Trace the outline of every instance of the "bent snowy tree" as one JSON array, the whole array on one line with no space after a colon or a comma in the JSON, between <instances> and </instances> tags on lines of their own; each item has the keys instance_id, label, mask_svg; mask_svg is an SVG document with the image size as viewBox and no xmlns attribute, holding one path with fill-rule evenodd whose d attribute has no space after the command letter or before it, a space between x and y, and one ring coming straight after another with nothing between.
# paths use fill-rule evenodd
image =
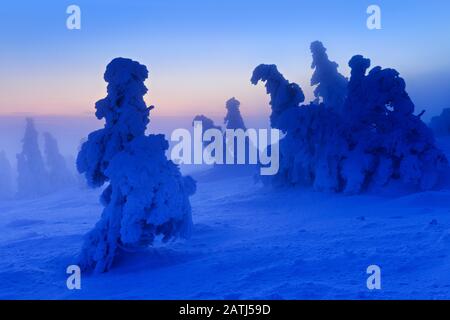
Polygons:
<instances>
[{"instance_id":1,"label":"bent snowy tree","mask_svg":"<svg viewBox=\"0 0 450 320\"><path fill-rule=\"evenodd\" d=\"M432 132L414 112L414 105L405 89L405 82L394 69L383 69L377 66L367 73L371 61L360 56L355 56L350 60L351 76L344 94L342 89L347 80L337 73L337 65L329 60L321 43L315 41L311 47L314 61L312 66L316 69L311 83L318 85L315 92L316 98L321 97L323 102L315 101L307 105L300 105L304 100L303 92L299 86L286 80L274 65L260 65L254 70L251 80L253 84L263 81L270 96L271 116L271 127L281 129L286 135L280 142L280 170L272 182L284 185L289 184L294 185L299 184L310 185L318 190L353 193L358 193L372 188L383 187L393 183L399 183L402 187L426 190L437 186L448 172L448 162L444 154L436 147Z\"/></svg>"},{"instance_id":2,"label":"bent snowy tree","mask_svg":"<svg viewBox=\"0 0 450 320\"><path fill-rule=\"evenodd\" d=\"M91 133L78 154L77 167L80 173L84 173L90 186L97 187L108 184L101 196L101 203L105 206L100 220L92 231L87 234L80 258L80 263L83 269L99 272L107 271L111 266L118 250L132 250L152 245L158 239L165 241L178 237L186 237L190 234L192 223L189 196L195 193L195 181L189 177L182 177L178 167L164 156L169 144L162 135L146 135L145 131L148 123L150 111L153 107L147 107L143 99L147 91L144 82L148 75L147 67L129 59L115 58L107 66L104 78L108 85L107 89L108 95L96 103L96 118L105 120L104 128Z\"/></svg>"}]
</instances>

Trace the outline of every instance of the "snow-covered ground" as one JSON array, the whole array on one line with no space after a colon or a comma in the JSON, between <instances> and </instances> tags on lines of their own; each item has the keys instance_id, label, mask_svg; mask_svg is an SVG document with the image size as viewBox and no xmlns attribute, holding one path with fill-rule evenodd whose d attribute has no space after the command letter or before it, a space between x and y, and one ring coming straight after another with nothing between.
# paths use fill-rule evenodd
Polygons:
<instances>
[{"instance_id":1,"label":"snow-covered ground","mask_svg":"<svg viewBox=\"0 0 450 320\"><path fill-rule=\"evenodd\" d=\"M99 190L69 190L35 200L1 202L0 247L0 299L15 299L31 298L46 299L239 299L297 299L450 298L450 190L419 193L395 198L369 195L351 196L319 193L304 189L274 190L254 183L252 176L224 175L208 183L206 178L199 179L197 194L192 197L194 227L193 238L140 252L121 254L111 272L98 275L82 275L82 289L70 291L66 287L66 267L74 262L82 244L83 234L92 228L102 209L98 202ZM382 274L382 290L369 291L366 286L366 268L373 264L380 265Z\"/></svg>"}]
</instances>

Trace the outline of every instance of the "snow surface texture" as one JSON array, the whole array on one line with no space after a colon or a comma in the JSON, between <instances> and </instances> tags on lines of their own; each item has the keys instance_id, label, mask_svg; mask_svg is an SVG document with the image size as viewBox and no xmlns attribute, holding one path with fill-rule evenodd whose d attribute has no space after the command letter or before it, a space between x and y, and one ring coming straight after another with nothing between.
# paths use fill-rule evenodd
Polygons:
<instances>
[{"instance_id":1,"label":"snow surface texture","mask_svg":"<svg viewBox=\"0 0 450 320\"><path fill-rule=\"evenodd\" d=\"M147 91L144 82L148 76L147 68L135 61L116 57L107 67L103 78L108 82L107 97L96 102L96 115L98 119L106 119L104 128L90 133L77 158L77 166L80 173L84 173L90 186L97 187L109 182L101 196L101 203L105 206L101 218L92 231L87 234L80 258L80 263L83 269L99 272L107 271L111 267L118 250L136 250L152 244L157 240L167 241L173 238L189 236L192 223L189 196L195 193L195 181L189 177L182 177L178 167L164 156L169 144L162 135L145 135L150 111L153 107L147 107L143 99Z\"/></svg>"},{"instance_id":2,"label":"snow surface texture","mask_svg":"<svg viewBox=\"0 0 450 320\"><path fill-rule=\"evenodd\" d=\"M430 127L433 131L436 136L449 136L450 134L450 108L445 108L439 116L436 116L432 118L429 125Z\"/></svg>"},{"instance_id":3,"label":"snow surface texture","mask_svg":"<svg viewBox=\"0 0 450 320\"><path fill-rule=\"evenodd\" d=\"M344 96L343 87L346 79L337 73L337 64L329 61L321 42L314 42L311 46L314 61L312 65L315 69L311 83L317 85L315 92L316 98L322 98L323 103L313 102L308 105L300 105L304 100L303 92L299 86L286 80L274 65L260 65L254 70L251 80L253 84L263 81L271 98L270 104L272 109L271 120L272 127L282 130L286 135L280 142L280 171L271 181L278 185L312 185L316 190L352 193L357 193L372 189L384 188L389 185L398 184L400 189L421 190L429 190L444 182L439 179L447 177L448 169L447 157L436 147L432 132L414 112L414 105L405 90L405 82L394 69L383 69L377 66L365 74L370 65L370 60L358 55L350 59L351 77Z\"/></svg>"},{"instance_id":4,"label":"snow surface texture","mask_svg":"<svg viewBox=\"0 0 450 320\"><path fill-rule=\"evenodd\" d=\"M99 189L69 190L32 200L0 201L0 256L0 299L283 299L450 299L450 190L420 192L403 196L358 195L352 196L314 192L310 189L294 188L279 190L254 184L251 177L227 177L220 180L207 180L198 183L198 190L191 199L194 221L192 236L189 240L151 247L139 252L122 252L118 255L113 269L98 276L81 272L81 290L68 290L66 286L66 266L76 263L75 257L84 240L83 236L97 221L102 207L98 202ZM373 263L381 267L381 290L368 291L366 268Z\"/></svg>"}]
</instances>

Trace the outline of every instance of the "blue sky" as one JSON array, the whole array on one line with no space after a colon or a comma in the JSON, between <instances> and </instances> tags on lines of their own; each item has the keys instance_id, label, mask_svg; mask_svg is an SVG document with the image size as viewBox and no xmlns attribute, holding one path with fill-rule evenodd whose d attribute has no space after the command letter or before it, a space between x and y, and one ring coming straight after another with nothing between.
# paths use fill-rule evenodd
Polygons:
<instances>
[{"instance_id":1,"label":"blue sky","mask_svg":"<svg viewBox=\"0 0 450 320\"><path fill-rule=\"evenodd\" d=\"M0 113L81 114L92 111L95 101L105 96L105 86L102 77L105 66L113 58L119 56L132 58L148 66L150 72L148 102L157 106L156 113L162 115L223 114L225 101L234 95L241 101L243 114L268 114L268 98L262 88L252 86L249 81L253 68L260 63L276 63L283 74L291 81L299 83L310 98L312 90L309 85L311 59L308 45L315 40L321 40L328 49L330 58L339 63L341 72L348 76L347 62L355 53L370 57L373 65L396 68L405 79L410 93L419 109L427 109L429 116L438 113L442 107L450 107L450 1L444 0L377 1L353 0L340 1L322 0L311 1L299 0L258 1L254 0L202 1L198 0L170 1L156 0L124 1L110 0L56 1L42 0L33 2L17 0L0 5L0 70ZM367 30L366 25L366 10L369 4L378 4L382 11L382 30ZM66 30L66 7L71 4L79 5L82 13L82 30Z\"/></svg>"}]
</instances>

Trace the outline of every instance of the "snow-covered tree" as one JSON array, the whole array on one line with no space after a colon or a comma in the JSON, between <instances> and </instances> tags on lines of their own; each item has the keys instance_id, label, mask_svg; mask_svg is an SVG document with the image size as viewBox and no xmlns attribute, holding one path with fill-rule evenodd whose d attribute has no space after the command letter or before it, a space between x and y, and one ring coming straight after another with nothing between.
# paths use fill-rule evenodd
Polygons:
<instances>
[{"instance_id":1,"label":"snow-covered tree","mask_svg":"<svg viewBox=\"0 0 450 320\"><path fill-rule=\"evenodd\" d=\"M440 115L432 118L429 125L430 127L433 131L436 136L449 136L450 134L450 108L446 108L444 109L443 109Z\"/></svg>"},{"instance_id":2,"label":"snow-covered tree","mask_svg":"<svg viewBox=\"0 0 450 320\"><path fill-rule=\"evenodd\" d=\"M239 107L240 107L240 102L236 99L233 97L226 102L226 105L227 113L224 119L224 123L225 123L227 129L241 129L246 130L246 129L243 118L242 118Z\"/></svg>"},{"instance_id":3,"label":"snow-covered tree","mask_svg":"<svg viewBox=\"0 0 450 320\"><path fill-rule=\"evenodd\" d=\"M366 76L366 71L370 66L370 60L355 55L348 64L352 69L344 103L339 107L335 104L338 99L324 97L322 88L318 91L323 98L324 103L315 102L308 105L299 105L305 99L300 88L284 78L274 65L261 65L256 68L251 79L253 84L263 81L271 98L270 104L272 108L271 121L272 127L282 130L286 135L280 142L280 169L274 181L279 184L299 184L312 185L315 189L339 192L358 193L373 187L379 187L398 182L405 186L420 189L430 189L438 185L441 176L448 171L448 164L445 156L435 145L432 133L418 116L414 115L414 105L405 90L405 83L396 70L375 67ZM330 87L324 92L341 92L341 83L337 84L338 90L333 91L333 81L329 82L329 77L316 76L313 82L320 88ZM315 44L321 53L325 52L321 45ZM327 84L322 87L321 78ZM334 104L328 107L326 101Z\"/></svg>"},{"instance_id":4,"label":"snow-covered tree","mask_svg":"<svg viewBox=\"0 0 450 320\"><path fill-rule=\"evenodd\" d=\"M314 91L314 95L316 98L316 103L323 102L325 106L332 108L339 111L342 107L345 101L347 90L347 79L337 71L338 64L329 60L326 49L320 41L314 41L310 47L313 61L311 66L314 70L311 80L311 86L317 86Z\"/></svg>"},{"instance_id":5,"label":"snow-covered tree","mask_svg":"<svg viewBox=\"0 0 450 320\"><path fill-rule=\"evenodd\" d=\"M214 121L211 119L203 115L198 115L193 118L193 123L199 121L197 122L202 122L203 131L205 131L209 129L216 129L221 130L223 129L219 126L215 125Z\"/></svg>"},{"instance_id":6,"label":"snow-covered tree","mask_svg":"<svg viewBox=\"0 0 450 320\"><path fill-rule=\"evenodd\" d=\"M195 191L195 181L189 177L182 177L178 167L164 156L169 144L162 135L145 135L151 107L147 107L143 99L147 91L144 82L148 75L147 68L135 61L123 58L117 58L109 62L103 79L108 83L107 96L96 103L96 118L105 120L104 128L90 133L77 158L77 166L80 173L84 173L90 185L96 187L109 183L102 194L101 199L104 209L100 220L92 231L88 233L81 253L80 262L83 269L99 272L107 271L111 266L118 250L131 250L151 245L157 240L167 241L176 237L186 237L190 234L192 222L189 198Z\"/></svg>"},{"instance_id":7,"label":"snow-covered tree","mask_svg":"<svg viewBox=\"0 0 450 320\"><path fill-rule=\"evenodd\" d=\"M226 127L225 142L225 157L228 159L233 159L233 164L238 164L239 162L238 152L239 148L238 144L242 143L235 135L238 130L245 131L246 127L240 111L240 103L234 96L232 98L226 101L226 105L227 113L224 119L224 123ZM244 164L248 164L249 160L249 156L248 151L250 147L253 147L252 143L249 138L250 137L245 137L244 142L245 157L243 158ZM228 130L232 130L235 132L230 135L228 134ZM231 148L231 141L232 143L233 148Z\"/></svg>"},{"instance_id":8,"label":"snow-covered tree","mask_svg":"<svg viewBox=\"0 0 450 320\"><path fill-rule=\"evenodd\" d=\"M52 190L59 190L62 188L72 185L74 185L75 179L74 177L68 168L65 158L60 153L57 141L50 133L46 132L44 135L44 153L49 175L49 180Z\"/></svg>"},{"instance_id":9,"label":"snow-covered tree","mask_svg":"<svg viewBox=\"0 0 450 320\"><path fill-rule=\"evenodd\" d=\"M23 140L22 152L17 155L17 169L18 173L17 184L17 195L19 198L32 197L47 194L51 188L48 179L48 175L38 142L38 133L35 128L33 119L27 117L25 133Z\"/></svg>"},{"instance_id":10,"label":"snow-covered tree","mask_svg":"<svg viewBox=\"0 0 450 320\"><path fill-rule=\"evenodd\" d=\"M192 124L194 127L195 122L201 122L202 126L202 135L204 134L206 130L213 129L217 129L221 131L222 131L222 128L219 126L215 125L214 121L211 119L203 115L198 115L194 117ZM211 142L206 141L202 141L204 146L210 143Z\"/></svg>"},{"instance_id":11,"label":"snow-covered tree","mask_svg":"<svg viewBox=\"0 0 450 320\"><path fill-rule=\"evenodd\" d=\"M255 85L260 81L265 82L266 91L271 97L270 105L272 110L270 117L270 121L272 128L283 130L287 128L282 128L287 124L283 121L279 121L280 116L287 110L299 106L299 104L303 102L305 98L304 94L300 86L295 83L291 83L283 77L283 76L277 69L276 65L261 64L255 68L251 80L251 82Z\"/></svg>"},{"instance_id":12,"label":"snow-covered tree","mask_svg":"<svg viewBox=\"0 0 450 320\"><path fill-rule=\"evenodd\" d=\"M375 183L383 185L392 180L399 180L407 185L418 186L422 190L430 189L437 185L441 176L449 169L446 157L436 146L432 132L420 118L420 115L414 115L414 105L407 92L405 82L394 69L383 69L379 67L373 67L366 76L366 71L370 66L370 60L358 55L350 59L349 66L353 69L348 89L347 99L343 113L351 119L347 136L350 152L359 152L357 161L360 165L356 169L354 161L348 164L348 171L357 172L367 180L370 176L376 179ZM361 166L362 159L369 162L370 166ZM363 186L366 181L360 181L356 184Z\"/></svg>"},{"instance_id":13,"label":"snow-covered tree","mask_svg":"<svg viewBox=\"0 0 450 320\"><path fill-rule=\"evenodd\" d=\"M5 152L3 151L4 150L0 151L0 199L10 199L13 195L13 190L12 169L10 163L7 157Z\"/></svg>"}]
</instances>

